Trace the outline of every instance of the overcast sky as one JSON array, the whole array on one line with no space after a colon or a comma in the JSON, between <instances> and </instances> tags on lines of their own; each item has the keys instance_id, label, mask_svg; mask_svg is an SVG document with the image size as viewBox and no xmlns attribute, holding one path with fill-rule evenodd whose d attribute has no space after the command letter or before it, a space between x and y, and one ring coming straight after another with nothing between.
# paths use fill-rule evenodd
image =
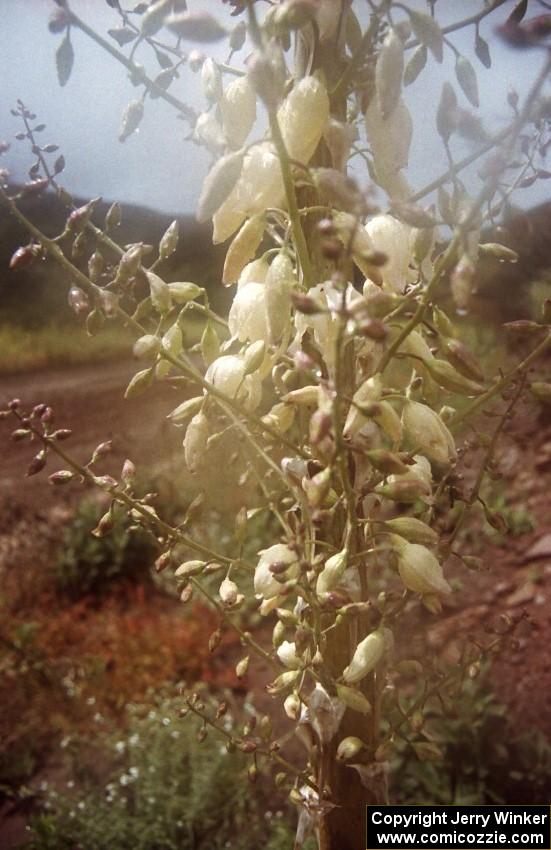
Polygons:
<instances>
[{"instance_id":1,"label":"overcast sky","mask_svg":"<svg viewBox=\"0 0 551 850\"><path fill-rule=\"evenodd\" d=\"M139 92L132 85L124 68L79 30L72 32L75 60L72 76L64 88L58 87L54 55L61 36L48 33L48 18L55 6L52 0L0 0L3 13L0 37L0 66L2 86L0 105L0 137L12 142L12 148L4 159L15 179L23 179L30 161L29 152L12 138L20 127L9 111L19 96L48 126L41 139L59 144L68 162L62 180L71 192L88 197L96 196L141 204L177 214L193 211L210 159L207 153L184 140L189 126L177 118L173 108L161 100L147 100L145 116L139 131L121 145L117 138L123 109ZM472 59L478 75L481 105L479 113L489 131L504 125L510 115L504 100L511 84L523 93L537 73L544 58L539 51L517 52L501 43L494 31L495 24L504 21L515 3L511 0L484 21L480 32L490 44L494 64L489 72L472 55L474 27L451 35L454 45ZM453 53L448 49L442 67L431 62L405 95L413 115L415 130L408 177L416 190L445 169L444 155L434 129L434 117L443 79L453 79ZM72 9L102 34L119 23L119 18L104 0L69 0ZM197 76L184 67L180 79L173 84L170 91L199 110L205 108ZM480 10L480 0L439 0L435 6L439 20L445 24ZM187 0L191 9L205 8L230 25L235 24L222 0ZM516 197L525 206L547 200L547 183L540 183L537 189ZM216 58L226 59L227 47L222 43L207 51ZM529 14L541 11L537 2L531 0ZM415 0L408 5L424 9L423 0ZM355 2L355 8L366 9L366 2ZM134 6L133 0L123 0L123 6ZM241 62L247 52L246 46L239 54ZM154 61L149 67L159 70ZM469 106L461 94L462 104Z\"/></svg>"}]
</instances>

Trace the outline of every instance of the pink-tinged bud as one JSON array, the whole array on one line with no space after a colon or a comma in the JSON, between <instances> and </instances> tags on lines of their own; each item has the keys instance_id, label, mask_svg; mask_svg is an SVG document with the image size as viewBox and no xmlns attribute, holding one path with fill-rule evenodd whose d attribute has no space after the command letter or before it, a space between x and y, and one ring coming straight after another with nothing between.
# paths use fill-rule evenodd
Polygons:
<instances>
[{"instance_id":1,"label":"pink-tinged bud","mask_svg":"<svg viewBox=\"0 0 551 850\"><path fill-rule=\"evenodd\" d=\"M54 412L51 407L47 406L42 414L40 418L43 423L51 423L54 418Z\"/></svg>"},{"instance_id":2,"label":"pink-tinged bud","mask_svg":"<svg viewBox=\"0 0 551 850\"><path fill-rule=\"evenodd\" d=\"M94 536L98 538L102 538L113 529L114 525L113 519L111 514L109 511L100 518L97 527L90 533Z\"/></svg>"},{"instance_id":3,"label":"pink-tinged bud","mask_svg":"<svg viewBox=\"0 0 551 850\"><path fill-rule=\"evenodd\" d=\"M12 411L14 411L18 409L21 405L21 400L17 398L13 398L15 399L10 400L8 404L8 409Z\"/></svg>"},{"instance_id":4,"label":"pink-tinged bud","mask_svg":"<svg viewBox=\"0 0 551 850\"><path fill-rule=\"evenodd\" d=\"M112 488L117 486L118 483L112 476L106 475L95 477L94 482L98 487L103 488Z\"/></svg>"},{"instance_id":5,"label":"pink-tinged bud","mask_svg":"<svg viewBox=\"0 0 551 850\"><path fill-rule=\"evenodd\" d=\"M357 323L357 332L362 336L377 341L383 341L388 335L388 328L382 321L375 319L368 319Z\"/></svg>"},{"instance_id":6,"label":"pink-tinged bud","mask_svg":"<svg viewBox=\"0 0 551 850\"><path fill-rule=\"evenodd\" d=\"M213 652L217 649L221 642L222 638L222 633L220 629L216 629L210 636L208 644L209 652Z\"/></svg>"},{"instance_id":7,"label":"pink-tinged bud","mask_svg":"<svg viewBox=\"0 0 551 850\"><path fill-rule=\"evenodd\" d=\"M15 442L20 441L30 436L32 434L31 430L20 428L13 431L11 435L11 439Z\"/></svg>"},{"instance_id":8,"label":"pink-tinged bud","mask_svg":"<svg viewBox=\"0 0 551 850\"><path fill-rule=\"evenodd\" d=\"M124 462L121 474L121 480L126 484L130 484L134 479L136 474L136 470L135 466L131 460L127 459Z\"/></svg>"},{"instance_id":9,"label":"pink-tinged bud","mask_svg":"<svg viewBox=\"0 0 551 850\"><path fill-rule=\"evenodd\" d=\"M326 312L324 309L315 299L308 295L298 292L291 292L291 299L294 307L300 312L306 315L314 315L322 312Z\"/></svg>"},{"instance_id":10,"label":"pink-tinged bud","mask_svg":"<svg viewBox=\"0 0 551 850\"><path fill-rule=\"evenodd\" d=\"M243 752L248 754L253 753L257 750L257 745L253 740L249 739L245 740L238 744L238 748Z\"/></svg>"},{"instance_id":11,"label":"pink-tinged bud","mask_svg":"<svg viewBox=\"0 0 551 850\"><path fill-rule=\"evenodd\" d=\"M13 270L24 268L33 263L37 256L37 249L31 245L26 245L28 246L21 247L16 250L10 259L9 268Z\"/></svg>"},{"instance_id":12,"label":"pink-tinged bud","mask_svg":"<svg viewBox=\"0 0 551 850\"><path fill-rule=\"evenodd\" d=\"M68 470L59 470L48 477L49 482L54 486L58 486L63 485L70 482L75 477L74 473Z\"/></svg>"},{"instance_id":13,"label":"pink-tinged bud","mask_svg":"<svg viewBox=\"0 0 551 850\"><path fill-rule=\"evenodd\" d=\"M31 461L28 467L26 474L27 477L34 475L38 473L43 470L46 465L46 454L45 450L41 450Z\"/></svg>"},{"instance_id":14,"label":"pink-tinged bud","mask_svg":"<svg viewBox=\"0 0 551 850\"><path fill-rule=\"evenodd\" d=\"M188 66L194 73L198 72L201 68L206 59L206 55L200 50L194 49L188 55Z\"/></svg>"},{"instance_id":15,"label":"pink-tinged bud","mask_svg":"<svg viewBox=\"0 0 551 850\"><path fill-rule=\"evenodd\" d=\"M47 405L43 403L41 403L34 406L30 416L33 418L38 418L43 414L46 409Z\"/></svg>"},{"instance_id":16,"label":"pink-tinged bud","mask_svg":"<svg viewBox=\"0 0 551 850\"><path fill-rule=\"evenodd\" d=\"M37 180L31 181L22 186L21 193L26 196L35 196L40 194L47 188L49 183L48 179L41 179Z\"/></svg>"},{"instance_id":17,"label":"pink-tinged bud","mask_svg":"<svg viewBox=\"0 0 551 850\"><path fill-rule=\"evenodd\" d=\"M180 595L180 599L182 603L186 604L192 599L193 593L193 586L188 584L182 591Z\"/></svg>"},{"instance_id":18,"label":"pink-tinged bud","mask_svg":"<svg viewBox=\"0 0 551 850\"><path fill-rule=\"evenodd\" d=\"M49 31L53 34L57 34L63 32L68 27L70 20L67 8L59 7L52 12L49 20L48 27Z\"/></svg>"},{"instance_id":19,"label":"pink-tinged bud","mask_svg":"<svg viewBox=\"0 0 551 850\"><path fill-rule=\"evenodd\" d=\"M96 448L93 454L92 463L96 462L100 458L105 456L112 451L112 441L108 440L99 444Z\"/></svg>"},{"instance_id":20,"label":"pink-tinged bud","mask_svg":"<svg viewBox=\"0 0 551 850\"><path fill-rule=\"evenodd\" d=\"M171 559L171 551L169 550L164 552L159 555L155 561L155 569L158 574L163 571L170 565Z\"/></svg>"},{"instance_id":21,"label":"pink-tinged bud","mask_svg":"<svg viewBox=\"0 0 551 850\"><path fill-rule=\"evenodd\" d=\"M58 429L51 434L51 439L54 439L58 441L63 441L67 439L72 435L72 431L69 429Z\"/></svg>"},{"instance_id":22,"label":"pink-tinged bud","mask_svg":"<svg viewBox=\"0 0 551 850\"><path fill-rule=\"evenodd\" d=\"M238 662L235 669L236 678L241 679L247 674L249 665L249 656L246 656Z\"/></svg>"}]
</instances>

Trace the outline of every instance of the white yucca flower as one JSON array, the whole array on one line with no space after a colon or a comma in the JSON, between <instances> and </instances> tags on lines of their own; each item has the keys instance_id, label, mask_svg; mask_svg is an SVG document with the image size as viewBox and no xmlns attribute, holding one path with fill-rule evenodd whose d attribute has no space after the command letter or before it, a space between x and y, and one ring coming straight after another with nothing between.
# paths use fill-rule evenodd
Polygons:
<instances>
[{"instance_id":1,"label":"white yucca flower","mask_svg":"<svg viewBox=\"0 0 551 850\"><path fill-rule=\"evenodd\" d=\"M248 341L264 340L269 339L266 308L266 292L265 283L249 282L238 289L229 312L228 323L231 336L243 342Z\"/></svg>"},{"instance_id":2,"label":"white yucca flower","mask_svg":"<svg viewBox=\"0 0 551 850\"><path fill-rule=\"evenodd\" d=\"M242 594L239 594L238 586L234 581L226 577L222 582L219 589L219 596L222 602L229 607L235 606L240 601L244 598Z\"/></svg>"},{"instance_id":3,"label":"white yucca flower","mask_svg":"<svg viewBox=\"0 0 551 850\"><path fill-rule=\"evenodd\" d=\"M307 76L298 81L279 108L278 113L278 120L287 151L291 158L304 163L309 161L316 149L322 136L324 128L329 116L329 98L324 85L317 77Z\"/></svg>"},{"instance_id":4,"label":"white yucca flower","mask_svg":"<svg viewBox=\"0 0 551 850\"><path fill-rule=\"evenodd\" d=\"M408 271L410 259L409 237L410 227L389 215L377 215L366 224L366 230L371 240L374 249L387 255L388 261L381 268L384 287L396 293L403 293L408 280Z\"/></svg>"},{"instance_id":5,"label":"white yucca flower","mask_svg":"<svg viewBox=\"0 0 551 850\"><path fill-rule=\"evenodd\" d=\"M398 548L398 568L401 579L406 588L424 595L439 593L448 593L452 590L444 577L442 568L437 558L431 551L421 544L405 543Z\"/></svg>"},{"instance_id":6,"label":"white yucca flower","mask_svg":"<svg viewBox=\"0 0 551 850\"><path fill-rule=\"evenodd\" d=\"M294 642L284 640L277 649L277 656L284 666L290 669L298 669L301 665L301 660L296 653L296 647Z\"/></svg>"},{"instance_id":7,"label":"white yucca flower","mask_svg":"<svg viewBox=\"0 0 551 850\"><path fill-rule=\"evenodd\" d=\"M279 341L289 324L291 303L290 294L297 282L292 262L287 254L280 252L271 263L265 282L265 304L266 320L270 338L272 342Z\"/></svg>"},{"instance_id":8,"label":"white yucca flower","mask_svg":"<svg viewBox=\"0 0 551 850\"><path fill-rule=\"evenodd\" d=\"M191 472L195 472L204 460L207 450L207 442L209 434L208 420L204 413L198 412L190 421L187 427L183 445L186 465Z\"/></svg>"},{"instance_id":9,"label":"white yucca flower","mask_svg":"<svg viewBox=\"0 0 551 850\"><path fill-rule=\"evenodd\" d=\"M213 216L214 233L213 238L214 243L225 241L242 224L246 217L263 211L269 206L282 206L284 194L282 175L278 157L271 143L264 142L250 148L244 158L240 177L226 200Z\"/></svg>"},{"instance_id":10,"label":"white yucca flower","mask_svg":"<svg viewBox=\"0 0 551 850\"><path fill-rule=\"evenodd\" d=\"M366 131L373 155L376 173L383 180L391 178L408 165L408 160L413 131L412 118L406 105L401 98L397 105L390 115L383 119L378 98L373 96L365 115Z\"/></svg>"},{"instance_id":11,"label":"white yucca flower","mask_svg":"<svg viewBox=\"0 0 551 850\"><path fill-rule=\"evenodd\" d=\"M260 557L257 565L255 569L254 580L254 588L256 595L268 600L278 595L281 590L281 585L275 578L270 568L273 565L285 564L290 566L285 574L291 578L295 578L298 574L299 567L297 554L285 544L276 544L268 548L260 551Z\"/></svg>"},{"instance_id":12,"label":"white yucca flower","mask_svg":"<svg viewBox=\"0 0 551 850\"><path fill-rule=\"evenodd\" d=\"M210 112L204 112L199 115L194 128L193 135L195 139L206 147L212 153L217 154L223 149L223 130L214 113Z\"/></svg>"},{"instance_id":13,"label":"white yucca flower","mask_svg":"<svg viewBox=\"0 0 551 850\"><path fill-rule=\"evenodd\" d=\"M211 363L205 374L205 379L226 396L243 402L246 410L254 410L260 402L262 389L260 377L256 373L245 375L245 368L243 360L235 355L225 355L218 358Z\"/></svg>"},{"instance_id":14,"label":"white yucca flower","mask_svg":"<svg viewBox=\"0 0 551 850\"><path fill-rule=\"evenodd\" d=\"M346 684L354 684L360 681L374 669L382 658L387 647L387 640L385 639L384 630L379 629L370 634L359 643L355 650L349 665L345 669L343 673L343 679Z\"/></svg>"},{"instance_id":15,"label":"white yucca flower","mask_svg":"<svg viewBox=\"0 0 551 850\"><path fill-rule=\"evenodd\" d=\"M250 133L256 118L256 95L247 76L238 78L228 85L223 94L219 104L225 138L231 147L238 148L242 146Z\"/></svg>"},{"instance_id":16,"label":"white yucca flower","mask_svg":"<svg viewBox=\"0 0 551 850\"><path fill-rule=\"evenodd\" d=\"M250 282L263 283L265 282L270 266L264 258L259 258L245 265L238 279L238 289Z\"/></svg>"},{"instance_id":17,"label":"white yucca flower","mask_svg":"<svg viewBox=\"0 0 551 850\"><path fill-rule=\"evenodd\" d=\"M406 437L411 445L419 448L429 460L442 464L447 464L456 459L455 441L451 433L437 413L425 404L408 399L405 403L402 414L402 422Z\"/></svg>"}]
</instances>

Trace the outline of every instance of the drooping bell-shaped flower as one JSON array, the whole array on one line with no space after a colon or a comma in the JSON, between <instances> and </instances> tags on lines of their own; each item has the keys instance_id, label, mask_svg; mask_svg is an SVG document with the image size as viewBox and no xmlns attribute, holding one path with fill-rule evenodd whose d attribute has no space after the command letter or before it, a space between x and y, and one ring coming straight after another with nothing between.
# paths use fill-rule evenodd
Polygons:
<instances>
[{"instance_id":1,"label":"drooping bell-shaped flower","mask_svg":"<svg viewBox=\"0 0 551 850\"><path fill-rule=\"evenodd\" d=\"M234 148L238 148L242 146L249 134L256 118L256 96L247 75L236 79L226 87L219 103L224 133L229 145Z\"/></svg>"},{"instance_id":2,"label":"drooping bell-shaped flower","mask_svg":"<svg viewBox=\"0 0 551 850\"><path fill-rule=\"evenodd\" d=\"M384 655L387 644L382 628L371 633L357 645L350 663L345 669L343 673L343 679L346 684L354 684L360 681L375 668Z\"/></svg>"},{"instance_id":3,"label":"drooping bell-shaped flower","mask_svg":"<svg viewBox=\"0 0 551 850\"><path fill-rule=\"evenodd\" d=\"M393 292L402 293L405 289L408 278L408 270L410 259L409 237L410 227L389 215L377 215L367 223L366 230L372 242L374 250L387 254L388 260L381 268L384 287Z\"/></svg>"},{"instance_id":4,"label":"drooping bell-shaped flower","mask_svg":"<svg viewBox=\"0 0 551 850\"><path fill-rule=\"evenodd\" d=\"M314 76L307 76L298 81L279 108L277 116L287 152L290 157L303 163L307 163L315 151L323 133L324 128L329 116L329 98L325 87L321 80Z\"/></svg>"},{"instance_id":5,"label":"drooping bell-shaped flower","mask_svg":"<svg viewBox=\"0 0 551 850\"><path fill-rule=\"evenodd\" d=\"M269 599L278 595L281 590L281 584L277 581L271 568L279 569L280 565L287 566L286 576L293 578L297 577L299 567L297 554L285 544L275 544L270 547L260 551L260 557L254 573L254 589L257 596Z\"/></svg>"},{"instance_id":6,"label":"drooping bell-shaped flower","mask_svg":"<svg viewBox=\"0 0 551 850\"><path fill-rule=\"evenodd\" d=\"M205 377L206 381L210 383L227 397L242 402L247 410L252 410L259 405L261 397L261 380L257 373L245 375L245 365L242 359L235 355L223 355L212 362L206 372Z\"/></svg>"},{"instance_id":7,"label":"drooping bell-shaped flower","mask_svg":"<svg viewBox=\"0 0 551 850\"><path fill-rule=\"evenodd\" d=\"M204 461L207 449L207 442L209 435L209 431L208 420L204 413L198 412L190 421L187 427L183 445L184 449L184 456L187 467L191 472L195 472Z\"/></svg>"},{"instance_id":8,"label":"drooping bell-shaped flower","mask_svg":"<svg viewBox=\"0 0 551 850\"><path fill-rule=\"evenodd\" d=\"M277 654L280 661L289 669L298 669L301 665L301 658L297 655L295 643L290 641L284 640L277 649Z\"/></svg>"},{"instance_id":9,"label":"drooping bell-shaped flower","mask_svg":"<svg viewBox=\"0 0 551 850\"><path fill-rule=\"evenodd\" d=\"M366 112L365 121L367 135L374 158L375 170L378 176L382 181L393 177L401 170L407 166L413 131L412 118L406 105L401 98L391 114L384 118L377 97L373 97Z\"/></svg>"},{"instance_id":10,"label":"drooping bell-shaped flower","mask_svg":"<svg viewBox=\"0 0 551 850\"><path fill-rule=\"evenodd\" d=\"M231 335L242 342L247 341L268 340L268 330L265 299L266 295L265 283L250 282L239 288L235 296L229 313L228 322Z\"/></svg>"}]
</instances>

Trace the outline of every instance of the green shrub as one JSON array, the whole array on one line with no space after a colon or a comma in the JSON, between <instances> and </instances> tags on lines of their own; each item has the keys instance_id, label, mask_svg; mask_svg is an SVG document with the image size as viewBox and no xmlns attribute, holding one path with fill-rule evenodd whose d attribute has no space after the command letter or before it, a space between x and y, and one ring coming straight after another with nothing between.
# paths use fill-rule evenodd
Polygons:
<instances>
[{"instance_id":1,"label":"green shrub","mask_svg":"<svg viewBox=\"0 0 551 850\"><path fill-rule=\"evenodd\" d=\"M128 519L120 514L115 515L113 528L105 536L97 537L92 534L104 512L104 508L93 499L84 498L78 505L65 530L54 565L55 582L58 590L74 599L93 593L101 593L114 579L139 576L143 578L154 556L155 548L153 539L142 529L128 532Z\"/></svg>"},{"instance_id":2,"label":"green shrub","mask_svg":"<svg viewBox=\"0 0 551 850\"><path fill-rule=\"evenodd\" d=\"M262 798L262 782L252 786L245 778L249 762L242 753L228 754L223 739L213 732L199 743L200 722L194 718L178 716L179 702L173 699L161 699L152 709L131 705L128 710L128 726L125 734L100 731L92 751L72 750L75 761L74 777L68 784L73 790L62 793L50 791L45 802L45 811L32 821L32 836L27 850L60 850L77 847L83 850L213 850L230 847L236 850L248 850L261 844L268 850L286 850L293 844L293 831L288 812L272 811L283 803L271 797L269 807Z\"/></svg>"},{"instance_id":3,"label":"green shrub","mask_svg":"<svg viewBox=\"0 0 551 850\"><path fill-rule=\"evenodd\" d=\"M423 729L428 740L435 742L443 755L440 761L421 761L404 739L397 743L399 755L392 765L393 787L390 792L393 802L412 805L428 801L435 804L475 805L499 803L536 804L549 797L551 789L551 742L538 732L519 732L512 725L505 706L499 703L491 689L487 671L477 679L467 681L451 706L444 706L439 699L430 700L425 709Z\"/></svg>"}]
</instances>

